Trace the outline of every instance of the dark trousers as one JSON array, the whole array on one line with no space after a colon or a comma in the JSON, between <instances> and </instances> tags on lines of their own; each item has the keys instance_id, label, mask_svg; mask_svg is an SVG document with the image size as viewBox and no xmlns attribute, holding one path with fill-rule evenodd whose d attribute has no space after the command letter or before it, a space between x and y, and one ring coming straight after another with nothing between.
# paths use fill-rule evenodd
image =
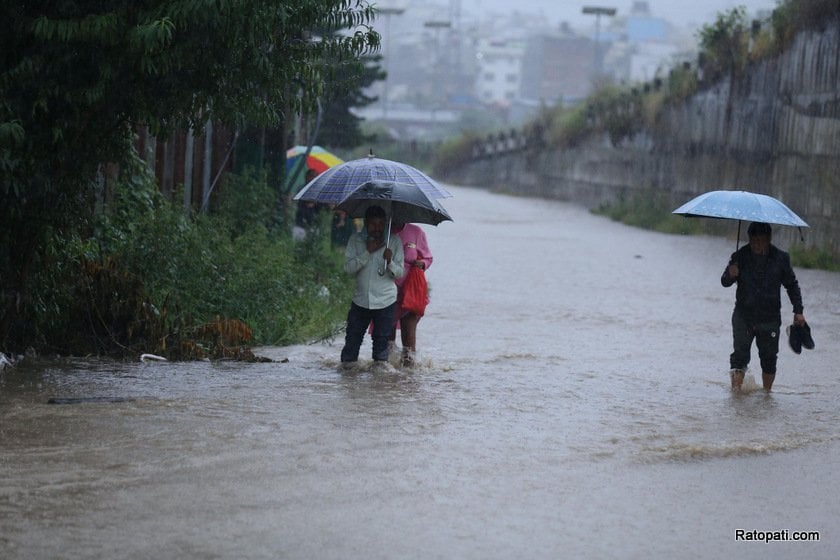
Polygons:
<instances>
[{"instance_id":1,"label":"dark trousers","mask_svg":"<svg viewBox=\"0 0 840 560\"><path fill-rule=\"evenodd\" d=\"M395 303L381 309L367 309L352 303L347 318L345 344L341 352L341 362L357 362L360 349L365 333L372 321L373 325L372 336L372 356L375 361L386 361L388 357L388 343L390 334L393 327Z\"/></svg>"},{"instance_id":2,"label":"dark trousers","mask_svg":"<svg viewBox=\"0 0 840 560\"><path fill-rule=\"evenodd\" d=\"M748 319L736 309L732 316L733 352L730 357L730 368L744 370L749 363L752 343L755 339L763 374L776 374L777 358L779 346L779 339L781 319L756 322Z\"/></svg>"}]
</instances>

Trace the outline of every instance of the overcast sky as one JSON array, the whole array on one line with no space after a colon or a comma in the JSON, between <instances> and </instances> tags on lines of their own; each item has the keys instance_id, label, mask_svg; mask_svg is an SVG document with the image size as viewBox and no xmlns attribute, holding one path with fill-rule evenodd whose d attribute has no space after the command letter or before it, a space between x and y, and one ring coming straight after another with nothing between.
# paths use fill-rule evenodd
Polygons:
<instances>
[{"instance_id":1,"label":"overcast sky","mask_svg":"<svg viewBox=\"0 0 840 560\"><path fill-rule=\"evenodd\" d=\"M542 11L550 22L568 21L575 27L592 25L594 16L581 14L582 7L586 5L617 8L619 14L628 14L633 4L633 0L608 0L604 1L574 0L461 0L462 17L480 11L489 11L505 13L515 10L536 13ZM701 25L713 22L717 14L743 4L751 16L758 10L771 10L777 6L778 0L647 0L652 15L664 18L675 25L696 28Z\"/></svg>"}]
</instances>

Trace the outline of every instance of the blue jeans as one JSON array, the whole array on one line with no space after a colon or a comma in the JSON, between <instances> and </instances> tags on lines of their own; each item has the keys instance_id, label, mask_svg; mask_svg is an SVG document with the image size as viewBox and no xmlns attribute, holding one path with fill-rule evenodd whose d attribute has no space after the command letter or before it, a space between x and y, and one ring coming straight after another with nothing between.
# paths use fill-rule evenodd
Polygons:
<instances>
[{"instance_id":1,"label":"blue jeans","mask_svg":"<svg viewBox=\"0 0 840 560\"><path fill-rule=\"evenodd\" d=\"M357 362L362 341L370 323L373 322L372 339L372 356L375 361L386 361L388 357L388 341L393 327L395 303L381 309L367 309L352 303L347 318L345 344L341 352L341 362Z\"/></svg>"}]
</instances>

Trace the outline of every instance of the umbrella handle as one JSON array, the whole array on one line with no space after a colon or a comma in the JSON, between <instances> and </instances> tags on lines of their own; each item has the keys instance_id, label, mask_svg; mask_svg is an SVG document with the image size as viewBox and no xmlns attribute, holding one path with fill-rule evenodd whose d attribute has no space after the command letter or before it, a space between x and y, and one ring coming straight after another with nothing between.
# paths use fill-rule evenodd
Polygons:
<instances>
[{"instance_id":1,"label":"umbrella handle","mask_svg":"<svg viewBox=\"0 0 840 560\"><path fill-rule=\"evenodd\" d=\"M386 238L385 249L387 251L390 240L390 234L392 218L392 215L389 215L389 218L386 231ZM384 276L387 265L387 260L386 264L378 270L379 276Z\"/></svg>"},{"instance_id":2,"label":"umbrella handle","mask_svg":"<svg viewBox=\"0 0 840 560\"><path fill-rule=\"evenodd\" d=\"M738 230L736 240L736 252L738 251L739 247L740 238L741 224L741 220L738 220Z\"/></svg>"}]
</instances>

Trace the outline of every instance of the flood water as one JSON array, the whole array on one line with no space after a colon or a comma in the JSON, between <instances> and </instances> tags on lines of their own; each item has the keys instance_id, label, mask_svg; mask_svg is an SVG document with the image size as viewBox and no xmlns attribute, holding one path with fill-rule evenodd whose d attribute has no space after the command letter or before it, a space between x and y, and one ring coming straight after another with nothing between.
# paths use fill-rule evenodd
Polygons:
<instances>
[{"instance_id":1,"label":"flood water","mask_svg":"<svg viewBox=\"0 0 840 560\"><path fill-rule=\"evenodd\" d=\"M413 371L371 371L366 360L357 371L341 374L337 364L341 342L257 350L275 363L114 363L102 360L79 360L27 366L0 374L0 549L4 559L63 558L429 559L680 558L837 558L840 553L840 470L840 373L837 366L840 337L840 274L797 269L816 348L796 356L783 342L775 388L734 394L729 389L730 316L735 292L718 284L735 239L664 235L623 226L569 204L505 196L452 186L454 198L442 201L457 221L426 228L436 260L427 275L433 299L418 330L419 364ZM820 542L736 542L738 531L819 531ZM76 404L47 404L50 398L95 400ZM785 324L791 322L790 304L783 298ZM368 337L362 355L371 356Z\"/></svg>"}]
</instances>

